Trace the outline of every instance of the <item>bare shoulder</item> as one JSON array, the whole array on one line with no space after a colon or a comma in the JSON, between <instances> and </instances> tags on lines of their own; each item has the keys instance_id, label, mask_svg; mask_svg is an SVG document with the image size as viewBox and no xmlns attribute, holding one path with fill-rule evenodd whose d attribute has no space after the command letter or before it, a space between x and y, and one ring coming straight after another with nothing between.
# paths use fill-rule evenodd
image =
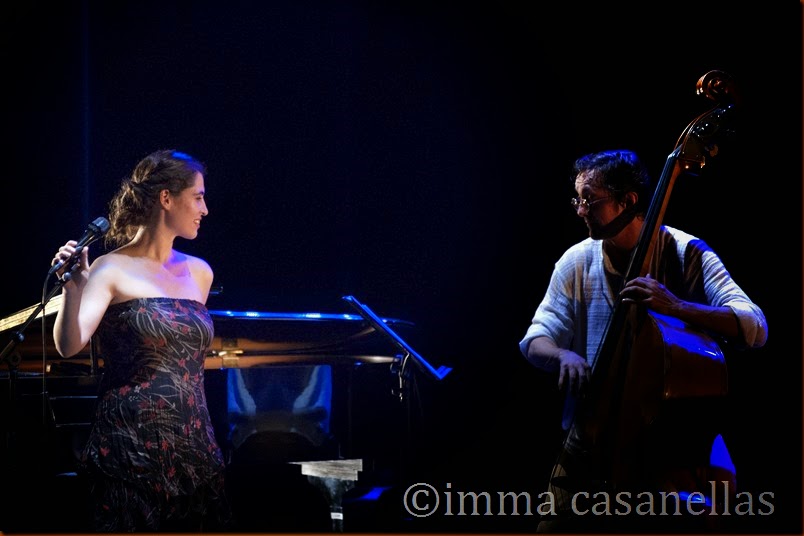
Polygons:
<instances>
[{"instance_id":1,"label":"bare shoulder","mask_svg":"<svg viewBox=\"0 0 804 536\"><path fill-rule=\"evenodd\" d=\"M125 268L130 264L130 257L114 252L110 252L99 256L91 263L91 270L93 274L98 273L104 273Z\"/></svg>"},{"instance_id":2,"label":"bare shoulder","mask_svg":"<svg viewBox=\"0 0 804 536\"><path fill-rule=\"evenodd\" d=\"M207 274L210 278L213 274L213 271L209 263L205 260L199 257L194 256L185 254L188 266L192 273L200 275Z\"/></svg>"},{"instance_id":3,"label":"bare shoulder","mask_svg":"<svg viewBox=\"0 0 804 536\"><path fill-rule=\"evenodd\" d=\"M186 264L192 277L204 294L208 293L214 278L214 273L209 263L202 258L187 254L181 253L185 258Z\"/></svg>"},{"instance_id":4,"label":"bare shoulder","mask_svg":"<svg viewBox=\"0 0 804 536\"><path fill-rule=\"evenodd\" d=\"M118 294L118 290L123 282L129 280L131 271L130 262L130 258L111 252L106 254L98 256L91 264L90 269L90 276L83 294L86 297L92 297L92 300L102 300L108 303Z\"/></svg>"}]
</instances>

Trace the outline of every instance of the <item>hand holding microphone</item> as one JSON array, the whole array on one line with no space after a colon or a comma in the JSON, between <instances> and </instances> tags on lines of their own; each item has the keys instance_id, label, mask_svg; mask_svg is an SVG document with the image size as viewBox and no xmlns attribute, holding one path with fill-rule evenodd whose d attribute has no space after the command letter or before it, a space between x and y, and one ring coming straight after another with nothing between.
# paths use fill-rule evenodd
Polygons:
<instances>
[{"instance_id":1,"label":"hand holding microphone","mask_svg":"<svg viewBox=\"0 0 804 536\"><path fill-rule=\"evenodd\" d=\"M63 246L59 250L54 258L52 265L48 273L48 276L52 275L69 264L69 268L61 276L63 280L69 281L72 269L81 260L82 254L86 247L100 238L109 230L110 225L107 219L99 217L89 224L84 234L78 242L69 241Z\"/></svg>"}]
</instances>

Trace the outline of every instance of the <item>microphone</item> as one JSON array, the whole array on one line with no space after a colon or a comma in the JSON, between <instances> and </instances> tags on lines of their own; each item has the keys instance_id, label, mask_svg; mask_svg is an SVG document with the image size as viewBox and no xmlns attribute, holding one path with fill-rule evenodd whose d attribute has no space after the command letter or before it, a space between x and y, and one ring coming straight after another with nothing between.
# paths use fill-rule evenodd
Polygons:
<instances>
[{"instance_id":1,"label":"microphone","mask_svg":"<svg viewBox=\"0 0 804 536\"><path fill-rule=\"evenodd\" d=\"M48 272L48 276L53 274L69 263L70 263L80 255L84 247L88 246L103 236L110 229L110 224L106 218L99 217L90 223L83 235L75 246L76 249L73 255L65 261L61 261L52 266Z\"/></svg>"}]
</instances>

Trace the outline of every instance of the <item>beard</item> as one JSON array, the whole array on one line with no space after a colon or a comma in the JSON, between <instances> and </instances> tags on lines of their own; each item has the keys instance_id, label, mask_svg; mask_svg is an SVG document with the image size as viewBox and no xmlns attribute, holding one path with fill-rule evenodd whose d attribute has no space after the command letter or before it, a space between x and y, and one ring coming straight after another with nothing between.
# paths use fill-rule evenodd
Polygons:
<instances>
[{"instance_id":1,"label":"beard","mask_svg":"<svg viewBox=\"0 0 804 536\"><path fill-rule=\"evenodd\" d=\"M586 221L590 237L595 240L606 240L614 237L622 231L637 215L637 211L634 206L630 206L622 211L619 215L614 218L608 223L604 225L598 225L596 221L588 220Z\"/></svg>"}]
</instances>

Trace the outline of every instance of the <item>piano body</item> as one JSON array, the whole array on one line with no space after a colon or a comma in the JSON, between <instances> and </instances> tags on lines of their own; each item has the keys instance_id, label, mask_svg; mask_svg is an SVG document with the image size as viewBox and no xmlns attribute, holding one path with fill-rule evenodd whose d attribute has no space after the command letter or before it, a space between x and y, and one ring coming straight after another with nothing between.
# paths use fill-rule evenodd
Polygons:
<instances>
[{"instance_id":1,"label":"piano body","mask_svg":"<svg viewBox=\"0 0 804 536\"><path fill-rule=\"evenodd\" d=\"M210 309L216 332L205 363L205 383L208 405L219 442L230 465L242 464L267 466L307 460L362 459L364 472L395 470L406 426L404 405L395 389L399 386L400 349L358 314L286 313ZM52 327L60 296L56 296L42 309L36 305L0 320L0 345L13 345L13 351L0 370L0 423L4 437L3 472L20 482L18 490L7 486L4 504L11 504L10 511L39 498L41 487L32 483L76 474L76 463L90 427L98 384L103 372L103 356L94 351L92 342L76 356L64 360L56 352L52 337ZM415 326L409 321L382 318L387 326L403 336L415 333ZM42 310L21 334L19 330L37 308ZM24 340L15 344L9 342L20 334Z\"/></svg>"}]
</instances>

